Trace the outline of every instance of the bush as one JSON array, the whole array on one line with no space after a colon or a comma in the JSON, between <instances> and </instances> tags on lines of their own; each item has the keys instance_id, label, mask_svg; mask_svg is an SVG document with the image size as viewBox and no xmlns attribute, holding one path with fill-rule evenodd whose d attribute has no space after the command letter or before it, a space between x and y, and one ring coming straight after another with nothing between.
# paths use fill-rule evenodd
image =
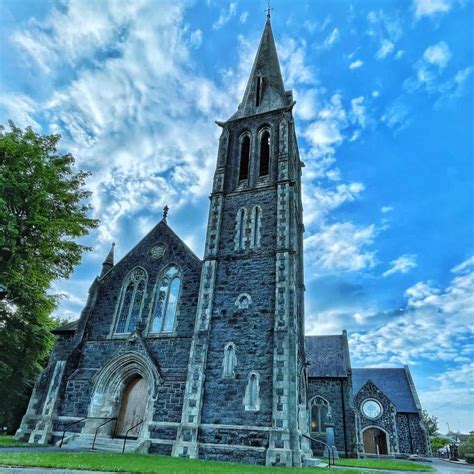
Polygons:
<instances>
[{"instance_id":1,"label":"bush","mask_svg":"<svg viewBox=\"0 0 474 474\"><path fill-rule=\"evenodd\" d=\"M430 439L431 446L433 453L438 451L437 450L446 446L452 443L452 442L453 441L448 438L440 437L434 437Z\"/></svg>"},{"instance_id":2,"label":"bush","mask_svg":"<svg viewBox=\"0 0 474 474\"><path fill-rule=\"evenodd\" d=\"M470 436L467 441L466 441L462 444L459 447L458 454L460 458L465 459L470 463L474 463L474 462L471 457L474 457L474 437ZM472 459L469 462L468 456Z\"/></svg>"},{"instance_id":3,"label":"bush","mask_svg":"<svg viewBox=\"0 0 474 474\"><path fill-rule=\"evenodd\" d=\"M467 454L466 456L465 454L465 458L467 462L467 463L472 464L474 464L474 455L472 454Z\"/></svg>"}]
</instances>

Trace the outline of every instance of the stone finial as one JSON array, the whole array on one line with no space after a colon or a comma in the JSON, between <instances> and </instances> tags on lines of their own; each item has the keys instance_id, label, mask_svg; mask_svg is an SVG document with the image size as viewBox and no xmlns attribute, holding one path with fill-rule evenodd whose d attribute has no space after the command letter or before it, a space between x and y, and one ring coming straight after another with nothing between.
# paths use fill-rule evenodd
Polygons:
<instances>
[{"instance_id":1,"label":"stone finial","mask_svg":"<svg viewBox=\"0 0 474 474\"><path fill-rule=\"evenodd\" d=\"M165 206L163 208L163 217L162 219L166 224L167 220L167 219L169 208L167 204L165 204Z\"/></svg>"},{"instance_id":2,"label":"stone finial","mask_svg":"<svg viewBox=\"0 0 474 474\"><path fill-rule=\"evenodd\" d=\"M112 243L111 249L110 250L106 258L102 264L102 270L100 276L101 277L105 275L114 265L114 251L115 243Z\"/></svg>"}]
</instances>

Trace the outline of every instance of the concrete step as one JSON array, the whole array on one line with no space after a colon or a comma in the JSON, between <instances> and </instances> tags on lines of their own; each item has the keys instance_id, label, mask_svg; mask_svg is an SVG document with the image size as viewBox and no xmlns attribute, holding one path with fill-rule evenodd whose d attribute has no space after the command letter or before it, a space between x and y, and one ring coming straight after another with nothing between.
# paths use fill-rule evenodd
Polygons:
<instances>
[{"instance_id":1,"label":"concrete step","mask_svg":"<svg viewBox=\"0 0 474 474\"><path fill-rule=\"evenodd\" d=\"M94 446L94 450L101 451L118 452L122 452L124 440L119 438L113 438L97 437ZM73 438L63 445L73 449L82 449L86 450L91 449L94 439L94 437L89 435L84 435ZM139 443L137 440L131 439L126 441L125 452L132 452L138 447Z\"/></svg>"},{"instance_id":2,"label":"concrete step","mask_svg":"<svg viewBox=\"0 0 474 474\"><path fill-rule=\"evenodd\" d=\"M305 458L304 461L304 466L307 467L327 467L327 464L321 461L320 459L316 458Z\"/></svg>"}]
</instances>

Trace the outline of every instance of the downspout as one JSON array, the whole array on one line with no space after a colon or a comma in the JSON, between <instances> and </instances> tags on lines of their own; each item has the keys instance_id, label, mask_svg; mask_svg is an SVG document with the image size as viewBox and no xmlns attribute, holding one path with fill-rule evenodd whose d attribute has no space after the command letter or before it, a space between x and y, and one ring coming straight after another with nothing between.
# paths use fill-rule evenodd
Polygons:
<instances>
[{"instance_id":1,"label":"downspout","mask_svg":"<svg viewBox=\"0 0 474 474\"><path fill-rule=\"evenodd\" d=\"M343 379L340 379L340 389L341 395L342 409L343 423L344 441L345 457L348 457L347 435L346 418L346 413L344 396L343 383Z\"/></svg>"}]
</instances>

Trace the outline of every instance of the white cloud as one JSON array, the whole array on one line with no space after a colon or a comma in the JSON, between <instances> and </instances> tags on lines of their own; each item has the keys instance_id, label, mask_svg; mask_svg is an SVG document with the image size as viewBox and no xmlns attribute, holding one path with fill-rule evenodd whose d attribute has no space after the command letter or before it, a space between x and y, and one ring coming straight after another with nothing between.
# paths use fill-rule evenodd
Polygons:
<instances>
[{"instance_id":1,"label":"white cloud","mask_svg":"<svg viewBox=\"0 0 474 474\"><path fill-rule=\"evenodd\" d=\"M409 126L411 122L412 118L412 113L410 108L404 100L398 97L392 104L388 106L381 118L382 122L383 122L390 128L394 129L395 133L397 133Z\"/></svg>"},{"instance_id":2,"label":"white cloud","mask_svg":"<svg viewBox=\"0 0 474 474\"><path fill-rule=\"evenodd\" d=\"M337 27L332 30L332 31L325 39L323 43L324 48L328 48L330 47L337 42L340 38L340 33L338 28Z\"/></svg>"},{"instance_id":3,"label":"white cloud","mask_svg":"<svg viewBox=\"0 0 474 474\"><path fill-rule=\"evenodd\" d=\"M283 42L278 44L278 53L281 63L285 86L289 87L293 87L297 84L309 84L314 82L314 76L313 72L306 62L306 49L304 44L292 38L286 38Z\"/></svg>"},{"instance_id":4,"label":"white cloud","mask_svg":"<svg viewBox=\"0 0 474 474\"><path fill-rule=\"evenodd\" d=\"M427 63L435 65L440 68L444 68L448 63L451 57L451 53L449 47L444 41L440 41L440 42L427 48L423 54L423 58Z\"/></svg>"},{"instance_id":5,"label":"white cloud","mask_svg":"<svg viewBox=\"0 0 474 474\"><path fill-rule=\"evenodd\" d=\"M239 18L239 20L241 24L245 24L248 18L249 13L247 12L249 11L246 11L242 12Z\"/></svg>"},{"instance_id":6,"label":"white cloud","mask_svg":"<svg viewBox=\"0 0 474 474\"><path fill-rule=\"evenodd\" d=\"M396 259L391 262L391 266L388 270L383 273L383 277L386 277L396 273L408 273L408 271L417 266L416 259L416 255L406 254Z\"/></svg>"},{"instance_id":7,"label":"white cloud","mask_svg":"<svg viewBox=\"0 0 474 474\"><path fill-rule=\"evenodd\" d=\"M453 6L456 2L456 0L414 0L414 6L415 14L416 18L420 18L425 16L429 17L434 15L446 13L450 11Z\"/></svg>"},{"instance_id":8,"label":"white cloud","mask_svg":"<svg viewBox=\"0 0 474 474\"><path fill-rule=\"evenodd\" d=\"M372 225L365 227L355 225L349 222L342 222L323 226L320 231L305 239L305 247L307 263L312 270L312 274L310 278L318 274L353 271L359 271L364 269L373 267L375 264L375 253L367 248L373 243L375 235L375 227Z\"/></svg>"},{"instance_id":9,"label":"white cloud","mask_svg":"<svg viewBox=\"0 0 474 474\"><path fill-rule=\"evenodd\" d=\"M362 67L364 63L363 62L362 60L357 60L353 62L349 65L350 70L351 69L356 69Z\"/></svg>"},{"instance_id":10,"label":"white cloud","mask_svg":"<svg viewBox=\"0 0 474 474\"><path fill-rule=\"evenodd\" d=\"M388 213L393 212L393 207L389 206L382 206L380 210L383 214L387 214Z\"/></svg>"},{"instance_id":11,"label":"white cloud","mask_svg":"<svg viewBox=\"0 0 474 474\"><path fill-rule=\"evenodd\" d=\"M378 364L415 364L423 360L435 360L449 362L463 363L472 355L474 348L469 342L473 336L474 305L474 266L466 261L453 268L462 267L463 275L455 275L445 288L441 288L429 282L419 282L406 290L407 301L405 307L396 312L378 315L374 320L380 321L379 326L364 333L354 333L351 337L351 345L355 362L367 365Z\"/></svg>"},{"instance_id":12,"label":"white cloud","mask_svg":"<svg viewBox=\"0 0 474 474\"><path fill-rule=\"evenodd\" d=\"M452 268L451 272L453 273L460 274L464 274L470 271L470 268L474 267L474 256L472 256L467 259L459 264Z\"/></svg>"},{"instance_id":13,"label":"white cloud","mask_svg":"<svg viewBox=\"0 0 474 474\"><path fill-rule=\"evenodd\" d=\"M387 39L383 39L380 47L376 54L376 58L378 59L382 59L389 55L394 49L395 44Z\"/></svg>"},{"instance_id":14,"label":"white cloud","mask_svg":"<svg viewBox=\"0 0 474 474\"><path fill-rule=\"evenodd\" d=\"M202 30L198 29L191 33L190 38L190 42L192 47L196 49L200 47L202 43L203 35Z\"/></svg>"},{"instance_id":15,"label":"white cloud","mask_svg":"<svg viewBox=\"0 0 474 474\"><path fill-rule=\"evenodd\" d=\"M17 126L23 128L30 126L38 130L41 128L35 117L37 105L31 98L23 94L8 93L10 94L0 95L0 105L5 111L8 118L14 121Z\"/></svg>"},{"instance_id":16,"label":"white cloud","mask_svg":"<svg viewBox=\"0 0 474 474\"><path fill-rule=\"evenodd\" d=\"M228 9L221 9L219 17L213 25L213 29L217 30L221 28L231 20L231 18L235 16L237 11L237 4L236 2L232 2L231 4L230 2Z\"/></svg>"},{"instance_id":17,"label":"white cloud","mask_svg":"<svg viewBox=\"0 0 474 474\"><path fill-rule=\"evenodd\" d=\"M363 106L364 101L364 97L360 96L351 100L352 116L354 121L358 123L362 127L360 128L365 128L367 120L366 109L364 105Z\"/></svg>"}]
</instances>

